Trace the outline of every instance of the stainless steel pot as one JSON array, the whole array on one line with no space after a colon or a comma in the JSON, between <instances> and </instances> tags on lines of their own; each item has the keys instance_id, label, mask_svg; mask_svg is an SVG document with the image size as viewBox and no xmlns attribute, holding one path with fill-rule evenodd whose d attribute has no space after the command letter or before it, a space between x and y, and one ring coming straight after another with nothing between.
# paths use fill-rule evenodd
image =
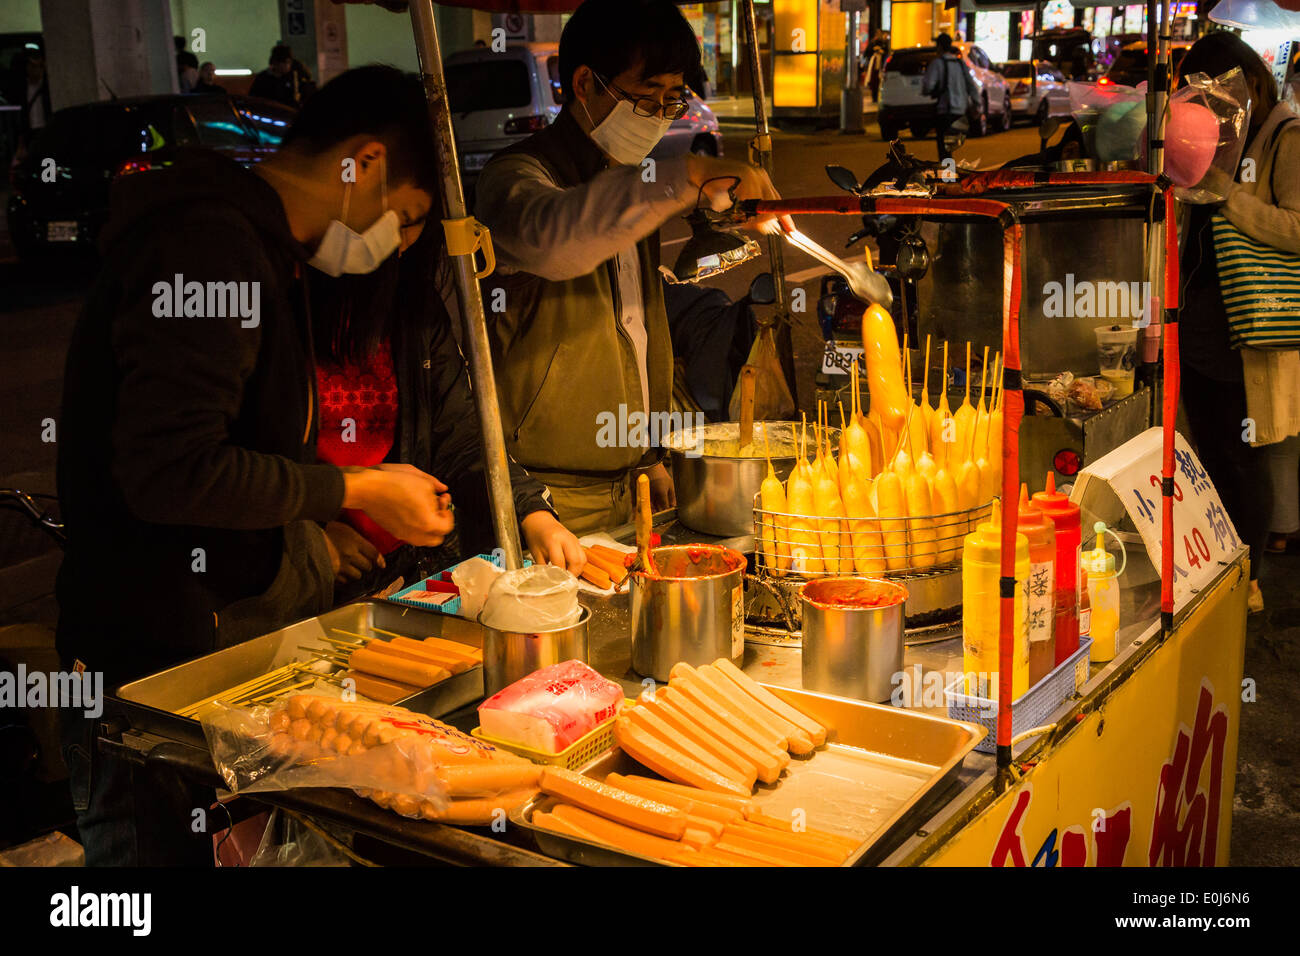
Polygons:
<instances>
[{"instance_id":1,"label":"stainless steel pot","mask_svg":"<svg viewBox=\"0 0 1300 956\"><path fill-rule=\"evenodd\" d=\"M671 667L679 661L695 666L711 663L723 656L739 664L744 654L744 616L743 573L747 562L741 552L718 546L689 545L655 548L652 553L660 576L652 578L640 573L632 574L630 585L632 662L634 672L667 683Z\"/></svg>"},{"instance_id":2,"label":"stainless steel pot","mask_svg":"<svg viewBox=\"0 0 1300 956\"><path fill-rule=\"evenodd\" d=\"M575 659L587 662L589 657L588 624L592 612L583 605L578 621L573 625L549 631L527 632L502 631L483 626L483 672L485 696L490 696L503 688L540 668Z\"/></svg>"},{"instance_id":3,"label":"stainless steel pot","mask_svg":"<svg viewBox=\"0 0 1300 956\"><path fill-rule=\"evenodd\" d=\"M877 579L840 577L814 580L801 587L802 623L802 687L807 690L874 702L888 702L893 691L895 675L901 673L903 666L905 605L908 589L895 582ZM882 606L866 606L856 595L866 586L891 592L898 600Z\"/></svg>"},{"instance_id":4,"label":"stainless steel pot","mask_svg":"<svg viewBox=\"0 0 1300 956\"><path fill-rule=\"evenodd\" d=\"M735 446L739 436L739 423L729 422L700 426L671 433L663 442L670 461L674 480L678 518L690 529L720 537L754 535L753 501L766 474L763 437L764 425L772 451L772 464L778 477L784 482L796 462L800 425L793 422L754 422L753 457L740 457ZM833 449L838 449L839 429L828 431ZM810 457L816 455L811 428L808 435Z\"/></svg>"}]
</instances>

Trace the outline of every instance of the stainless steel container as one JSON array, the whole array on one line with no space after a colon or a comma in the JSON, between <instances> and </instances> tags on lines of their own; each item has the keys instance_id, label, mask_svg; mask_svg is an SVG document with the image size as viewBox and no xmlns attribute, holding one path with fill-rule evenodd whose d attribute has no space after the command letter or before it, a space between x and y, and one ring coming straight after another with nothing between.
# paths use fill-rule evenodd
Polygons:
<instances>
[{"instance_id":1,"label":"stainless steel container","mask_svg":"<svg viewBox=\"0 0 1300 956\"><path fill-rule=\"evenodd\" d=\"M692 545L655 548L652 553L660 576L651 578L639 573L630 576L632 667L636 673L667 683L671 667L681 660L695 667L725 657L739 664L744 652L744 614L743 573L747 563L743 554L725 547Z\"/></svg>"},{"instance_id":2,"label":"stainless steel container","mask_svg":"<svg viewBox=\"0 0 1300 956\"><path fill-rule=\"evenodd\" d=\"M878 579L841 577L812 580L800 590L802 613L802 684L804 689L867 701L882 702L889 700L895 684L894 678L903 668L905 603L908 595L907 588L895 582ZM863 590L868 587L874 591L887 591L898 599L893 603L870 607L863 599Z\"/></svg>"},{"instance_id":3,"label":"stainless steel container","mask_svg":"<svg viewBox=\"0 0 1300 956\"><path fill-rule=\"evenodd\" d=\"M721 538L754 534L753 502L765 476L767 466L763 439L764 425L772 452L772 463L778 477L784 482L796 462L799 424L791 422L754 422L753 457L740 457L738 447L739 423L729 422L695 427L672 433L663 442L670 461L674 480L678 518L691 529ZM838 449L838 429L829 429L832 449ZM808 433L810 458L815 454L811 428Z\"/></svg>"},{"instance_id":4,"label":"stainless steel container","mask_svg":"<svg viewBox=\"0 0 1300 956\"><path fill-rule=\"evenodd\" d=\"M589 656L588 623L592 612L583 605L579 619L574 625L548 631L524 632L502 631L483 626L483 671L485 696L490 696L503 688L540 668L574 659L586 662Z\"/></svg>"}]
</instances>

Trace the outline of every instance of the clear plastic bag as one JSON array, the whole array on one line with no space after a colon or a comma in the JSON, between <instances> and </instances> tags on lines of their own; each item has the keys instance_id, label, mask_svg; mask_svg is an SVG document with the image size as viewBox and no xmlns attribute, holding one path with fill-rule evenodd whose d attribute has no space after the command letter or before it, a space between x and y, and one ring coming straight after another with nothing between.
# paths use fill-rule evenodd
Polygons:
<instances>
[{"instance_id":1,"label":"clear plastic bag","mask_svg":"<svg viewBox=\"0 0 1300 956\"><path fill-rule=\"evenodd\" d=\"M272 810L257 850L248 863L248 867L346 867L351 865L351 861L346 854L296 819L276 808Z\"/></svg>"},{"instance_id":2,"label":"clear plastic bag","mask_svg":"<svg viewBox=\"0 0 1300 956\"><path fill-rule=\"evenodd\" d=\"M1213 79L1204 73L1189 74L1170 99L1165 136L1165 170L1178 188L1175 195L1180 201L1197 204L1220 202L1225 198L1238 169L1248 129L1249 111L1249 91L1241 68L1233 69Z\"/></svg>"},{"instance_id":3,"label":"clear plastic bag","mask_svg":"<svg viewBox=\"0 0 1300 956\"><path fill-rule=\"evenodd\" d=\"M480 618L483 625L499 631L520 632L548 631L573 626L581 617L581 608L577 601L578 588L577 579L567 571L552 565L535 565L502 573L493 582Z\"/></svg>"},{"instance_id":4,"label":"clear plastic bag","mask_svg":"<svg viewBox=\"0 0 1300 956\"><path fill-rule=\"evenodd\" d=\"M542 668L509 685L483 702L478 708L482 731L495 739L549 754L557 754L618 713L625 699L622 688L583 662L575 659Z\"/></svg>"},{"instance_id":5,"label":"clear plastic bag","mask_svg":"<svg viewBox=\"0 0 1300 956\"><path fill-rule=\"evenodd\" d=\"M270 706L243 708L216 703L201 716L201 723L216 767L227 789L237 794L311 787L335 787L384 791L410 798L404 805L430 804L437 811L447 804L445 788L438 778L439 755L430 734L417 732L419 716L404 709L317 694L298 694Z\"/></svg>"},{"instance_id":6,"label":"clear plastic bag","mask_svg":"<svg viewBox=\"0 0 1300 956\"><path fill-rule=\"evenodd\" d=\"M462 562L451 573L452 580L459 590L460 602L459 615L472 620L477 620L482 610L493 582L503 573L502 569L491 562L479 557L473 557Z\"/></svg>"},{"instance_id":7,"label":"clear plastic bag","mask_svg":"<svg viewBox=\"0 0 1300 956\"><path fill-rule=\"evenodd\" d=\"M794 419L796 412L794 399L784 374L776 348L774 326L766 326L759 329L750 350L747 363L756 368L754 388L755 400L753 416L755 421L782 421ZM741 389L739 381L731 396L728 412L732 421L741 420Z\"/></svg>"},{"instance_id":8,"label":"clear plastic bag","mask_svg":"<svg viewBox=\"0 0 1300 956\"><path fill-rule=\"evenodd\" d=\"M1070 83L1069 88L1072 114L1082 133L1086 155L1101 163L1138 160L1142 157L1145 147L1145 94L1142 90L1118 84L1098 84Z\"/></svg>"},{"instance_id":9,"label":"clear plastic bag","mask_svg":"<svg viewBox=\"0 0 1300 956\"><path fill-rule=\"evenodd\" d=\"M433 718L401 708L316 694L297 694L269 707L245 709L216 705L202 716L202 725L217 770L229 791L240 793L310 787L345 787L402 816L453 823L490 824L535 794L540 768L528 761L479 740Z\"/></svg>"}]
</instances>

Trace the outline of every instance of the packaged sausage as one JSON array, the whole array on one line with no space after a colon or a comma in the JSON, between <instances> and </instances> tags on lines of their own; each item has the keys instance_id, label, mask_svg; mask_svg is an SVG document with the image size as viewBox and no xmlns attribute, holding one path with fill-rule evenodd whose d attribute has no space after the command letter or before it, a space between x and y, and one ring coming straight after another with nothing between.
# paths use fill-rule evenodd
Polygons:
<instances>
[{"instance_id":1,"label":"packaged sausage","mask_svg":"<svg viewBox=\"0 0 1300 956\"><path fill-rule=\"evenodd\" d=\"M489 824L536 793L540 767L427 716L398 707L349 700L322 694L295 694L267 707L247 709L216 705L202 716L202 725L218 772L229 791L240 793L308 787L346 787L403 816L467 824Z\"/></svg>"},{"instance_id":2,"label":"packaged sausage","mask_svg":"<svg viewBox=\"0 0 1300 956\"><path fill-rule=\"evenodd\" d=\"M508 686L486 700L478 708L481 730L486 736L548 754L558 754L583 736L618 714L624 699L621 685L607 679L583 662L575 659L540 669Z\"/></svg>"}]
</instances>

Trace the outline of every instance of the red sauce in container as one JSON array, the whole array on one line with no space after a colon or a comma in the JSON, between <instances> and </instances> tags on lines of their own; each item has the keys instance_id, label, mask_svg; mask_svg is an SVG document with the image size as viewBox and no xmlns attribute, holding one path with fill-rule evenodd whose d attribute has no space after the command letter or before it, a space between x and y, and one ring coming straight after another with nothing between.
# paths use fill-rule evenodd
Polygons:
<instances>
[{"instance_id":1,"label":"red sauce in container","mask_svg":"<svg viewBox=\"0 0 1300 956\"><path fill-rule=\"evenodd\" d=\"M904 602L908 595L907 589L898 583L880 579L858 578L830 578L811 581L802 588L802 596L814 604L822 608L872 609L892 606Z\"/></svg>"}]
</instances>

